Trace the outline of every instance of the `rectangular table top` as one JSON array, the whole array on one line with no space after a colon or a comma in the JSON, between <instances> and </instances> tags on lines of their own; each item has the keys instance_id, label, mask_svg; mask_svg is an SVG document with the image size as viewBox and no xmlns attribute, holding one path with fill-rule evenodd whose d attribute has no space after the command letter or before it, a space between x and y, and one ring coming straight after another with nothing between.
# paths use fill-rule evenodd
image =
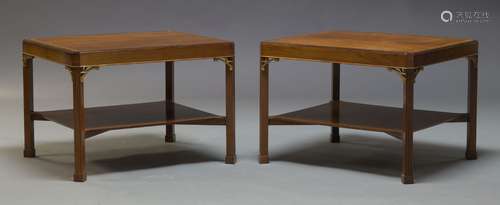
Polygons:
<instances>
[{"instance_id":1,"label":"rectangular table top","mask_svg":"<svg viewBox=\"0 0 500 205\"><path fill-rule=\"evenodd\" d=\"M477 54L478 46L478 42L472 39L441 37L417 35L396 34L372 32L337 32L333 31L310 34L285 37L261 42L261 55L265 57L271 57L322 61L392 67L409 68L413 68L471 55Z\"/></svg>"},{"instance_id":2,"label":"rectangular table top","mask_svg":"<svg viewBox=\"0 0 500 205\"><path fill-rule=\"evenodd\" d=\"M23 53L30 55L47 59L52 61L70 66L92 66L160 61L195 59L234 56L234 42L209 37L187 33L168 31L164 32L146 32L91 35L60 36L52 37L45 37L26 39L23 42Z\"/></svg>"}]
</instances>

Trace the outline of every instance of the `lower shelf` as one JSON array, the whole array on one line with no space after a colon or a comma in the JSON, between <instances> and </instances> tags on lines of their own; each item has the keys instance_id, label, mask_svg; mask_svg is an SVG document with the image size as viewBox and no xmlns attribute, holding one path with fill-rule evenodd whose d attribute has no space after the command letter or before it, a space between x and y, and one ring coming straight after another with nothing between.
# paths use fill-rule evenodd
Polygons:
<instances>
[{"instance_id":1,"label":"lower shelf","mask_svg":"<svg viewBox=\"0 0 500 205\"><path fill-rule=\"evenodd\" d=\"M364 130L385 132L394 133L401 133L402 129L402 108L354 103L353 102L331 102L312 107L297 111L269 117L269 125L323 125ZM465 122L468 114L418 110L414 110L413 115L413 130L416 131L431 127L446 122Z\"/></svg>"},{"instance_id":2,"label":"lower shelf","mask_svg":"<svg viewBox=\"0 0 500 205\"><path fill-rule=\"evenodd\" d=\"M196 109L179 104L162 101L156 102L133 104L85 108L85 132L102 132L108 130L160 125L167 124L196 124L221 125L225 125L225 117L216 115ZM68 110L63 110L36 112L33 113L35 119L52 121L73 129L73 110Z\"/></svg>"}]
</instances>

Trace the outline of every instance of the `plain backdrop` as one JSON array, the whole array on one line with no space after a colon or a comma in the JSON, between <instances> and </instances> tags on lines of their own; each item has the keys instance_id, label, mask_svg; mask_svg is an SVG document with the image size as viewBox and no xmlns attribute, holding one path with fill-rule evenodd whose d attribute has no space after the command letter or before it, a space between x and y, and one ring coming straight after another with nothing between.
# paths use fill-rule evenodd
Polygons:
<instances>
[{"instance_id":1,"label":"plain backdrop","mask_svg":"<svg viewBox=\"0 0 500 205\"><path fill-rule=\"evenodd\" d=\"M3 0L1 4L0 55L1 68L0 83L0 96L4 98L20 96L21 64L21 39L40 36L170 30L189 32L216 37L235 41L236 46L237 74L237 100L256 100L258 96L259 41L289 35L332 30L393 32L473 38L480 42L479 68L480 72L480 104L499 99L495 77L500 72L495 63L500 49L498 38L500 26L496 16L500 3L496 1L281 1L274 0L264 1L195 1L191 0L177 1L91 1L17 1ZM99 102L98 98L106 96L119 103L133 97L162 99L163 90L163 64L145 64L143 65L117 66L113 69L105 69L89 74L86 93L89 103ZM314 98L323 99L329 95L331 66L325 63L283 62L271 65L271 99L284 98ZM452 102L460 102L465 99L466 77L466 60L456 60L451 62L429 66L417 79L416 90L416 105L425 100ZM342 65L342 99L391 99L398 103L401 93L401 83L396 75L385 70ZM176 63L176 93L183 97L210 98L220 98L225 95L222 91L223 77L220 72L222 65L205 61ZM68 75L60 71L62 66L41 60L35 60L36 97L41 98L68 98L61 93L69 93ZM474 10L490 12L490 22L482 24L446 24L439 19L442 10L463 11Z\"/></svg>"},{"instance_id":2,"label":"plain backdrop","mask_svg":"<svg viewBox=\"0 0 500 205\"><path fill-rule=\"evenodd\" d=\"M23 0L0 0L0 182L0 202L7 204L59 203L70 204L135 204L147 201L153 204L175 201L179 204L270 203L324 204L341 203L406 204L424 202L428 204L459 203L492 203L499 198L494 192L500 187L498 172L500 168L498 131L500 94L498 80L499 70L500 1L404 0L361 1L347 0L255 0L251 1L235 0L159 0L155 1L67 0L33 1ZM468 162L462 159L465 143L465 124L444 125L418 133L416 161L417 184L410 186L399 185L399 143L383 134L342 129L344 143L333 145L328 143L328 129L310 126L271 128L271 164L263 166L257 164L258 142L258 69L260 41L290 35L318 32L329 30L403 33L472 38L479 41L479 105L478 146L480 160ZM106 133L88 141L89 180L83 184L72 183L72 135L70 130L49 122L37 123L35 135L39 157L34 159L22 159L22 78L21 51L23 39L44 36L149 31L165 30L190 32L234 41L236 46L237 152L240 162L234 166L226 166L222 163L224 152L224 128L178 126L177 131L179 142L173 145L162 145L162 127L125 130ZM105 67L89 73L85 82L85 98L87 106L144 102L164 99L164 65L159 63ZM270 64L271 114L280 113L324 102L330 98L331 65L325 63L285 61ZM415 107L460 112L466 110L467 60L459 59L426 67L418 76L415 86ZM224 114L224 65L209 59L176 63L175 77L176 101L219 114ZM341 65L341 99L355 102L401 106L402 89L399 77L383 68ZM60 65L35 58L35 110L71 108L71 77ZM441 22L440 15L443 10L460 11L485 11L490 14L488 23L453 24Z\"/></svg>"}]
</instances>

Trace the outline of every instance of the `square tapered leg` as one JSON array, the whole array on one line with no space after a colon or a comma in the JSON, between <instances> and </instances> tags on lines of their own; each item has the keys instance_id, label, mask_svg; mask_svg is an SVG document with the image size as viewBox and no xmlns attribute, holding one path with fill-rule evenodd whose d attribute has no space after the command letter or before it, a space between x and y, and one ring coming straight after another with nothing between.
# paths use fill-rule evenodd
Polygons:
<instances>
[{"instance_id":1,"label":"square tapered leg","mask_svg":"<svg viewBox=\"0 0 500 205\"><path fill-rule=\"evenodd\" d=\"M402 129L402 170L401 179L402 183L407 184L414 184L413 163L413 115L414 93L414 84L417 70L413 69L406 69L402 75L403 83L403 100Z\"/></svg>"},{"instance_id":2,"label":"square tapered leg","mask_svg":"<svg viewBox=\"0 0 500 205\"><path fill-rule=\"evenodd\" d=\"M466 159L471 160L477 159L476 142L477 113L477 87L478 81L477 83L478 77L478 55L468 56L468 103L467 136L466 155Z\"/></svg>"},{"instance_id":3,"label":"square tapered leg","mask_svg":"<svg viewBox=\"0 0 500 205\"><path fill-rule=\"evenodd\" d=\"M84 90L84 83L83 83L85 75L83 68L79 67L68 67L69 71L70 69L73 83L73 118L74 140L74 173L73 180L76 182L82 182L86 181L85 158L85 125Z\"/></svg>"},{"instance_id":4,"label":"square tapered leg","mask_svg":"<svg viewBox=\"0 0 500 205\"><path fill-rule=\"evenodd\" d=\"M166 85L165 88L165 92L166 102L173 103L174 101L174 61L169 61L165 62L165 81ZM176 141L175 134L175 125L171 124L169 124L165 126L165 142L168 143L172 143ZM166 109L166 115L167 115L166 119L175 119L175 113L172 107L167 106L165 109ZM165 104L168 105L168 103Z\"/></svg>"},{"instance_id":5,"label":"square tapered leg","mask_svg":"<svg viewBox=\"0 0 500 205\"><path fill-rule=\"evenodd\" d=\"M34 122L32 116L34 106L33 105L33 56L23 55L23 97L24 119L24 157L32 158L36 156L35 152L34 141Z\"/></svg>"},{"instance_id":6,"label":"square tapered leg","mask_svg":"<svg viewBox=\"0 0 500 205\"><path fill-rule=\"evenodd\" d=\"M236 145L235 138L235 61L234 57L227 57L226 60L225 73L226 71L226 153L225 164L232 164L236 163L236 158L235 149Z\"/></svg>"},{"instance_id":7,"label":"square tapered leg","mask_svg":"<svg viewBox=\"0 0 500 205\"><path fill-rule=\"evenodd\" d=\"M337 101L338 103L340 96L340 64L336 63L333 63L332 66L332 101ZM337 127L331 127L331 142L334 143L339 143L340 141L340 137L339 128ZM332 112L333 117L337 119L338 121L338 118L339 110L337 106L337 109L332 109L333 113Z\"/></svg>"},{"instance_id":8,"label":"square tapered leg","mask_svg":"<svg viewBox=\"0 0 500 205\"><path fill-rule=\"evenodd\" d=\"M259 106L260 112L260 146L259 163L269 163L268 148L268 129L269 123L268 125L269 105L269 93L268 89L269 71L268 73L269 67L269 59L265 57L261 57L260 68L260 96L259 100L260 100Z\"/></svg>"}]
</instances>

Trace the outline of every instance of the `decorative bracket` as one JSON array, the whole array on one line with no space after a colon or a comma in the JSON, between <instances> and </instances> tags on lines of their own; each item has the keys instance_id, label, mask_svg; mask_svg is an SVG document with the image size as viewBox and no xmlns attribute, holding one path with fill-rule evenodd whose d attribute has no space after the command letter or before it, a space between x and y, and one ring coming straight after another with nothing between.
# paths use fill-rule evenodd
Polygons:
<instances>
[{"instance_id":1,"label":"decorative bracket","mask_svg":"<svg viewBox=\"0 0 500 205\"><path fill-rule=\"evenodd\" d=\"M233 71L233 64L234 62L233 57L217 57L213 59L215 62L220 61L224 63L229 69L229 71Z\"/></svg>"},{"instance_id":2,"label":"decorative bracket","mask_svg":"<svg viewBox=\"0 0 500 205\"><path fill-rule=\"evenodd\" d=\"M467 57L469 61L470 61L475 64L477 64L478 59L478 55L477 54L475 55L471 55Z\"/></svg>"},{"instance_id":3,"label":"decorative bracket","mask_svg":"<svg viewBox=\"0 0 500 205\"><path fill-rule=\"evenodd\" d=\"M29 60L35 59L34 58L34 56L26 55L28 54L24 54L23 53L22 58L23 63L25 63Z\"/></svg>"},{"instance_id":4,"label":"decorative bracket","mask_svg":"<svg viewBox=\"0 0 500 205\"><path fill-rule=\"evenodd\" d=\"M99 66L88 66L76 67L66 66L65 69L71 72L72 72L73 69L80 69L80 81L83 81L85 78L86 74L92 70L98 70L99 68Z\"/></svg>"},{"instance_id":5,"label":"decorative bracket","mask_svg":"<svg viewBox=\"0 0 500 205\"><path fill-rule=\"evenodd\" d=\"M278 62L279 60L279 58L274 58L262 57L260 63L260 69L261 71L265 71L266 66L270 63L273 62Z\"/></svg>"},{"instance_id":6,"label":"decorative bracket","mask_svg":"<svg viewBox=\"0 0 500 205\"><path fill-rule=\"evenodd\" d=\"M406 81L404 80L409 80L409 72L413 72L413 79L411 80L414 80L420 71L423 71L423 67L410 68L392 67L390 67L386 68L390 71L393 71L400 75L401 80Z\"/></svg>"}]
</instances>

